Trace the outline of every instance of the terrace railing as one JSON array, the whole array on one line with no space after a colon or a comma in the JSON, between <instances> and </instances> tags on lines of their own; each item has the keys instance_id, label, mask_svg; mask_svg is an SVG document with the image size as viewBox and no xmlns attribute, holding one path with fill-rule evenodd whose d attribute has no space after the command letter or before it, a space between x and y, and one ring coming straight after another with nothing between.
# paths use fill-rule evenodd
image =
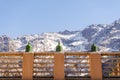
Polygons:
<instances>
[{"instance_id":1,"label":"terrace railing","mask_svg":"<svg viewBox=\"0 0 120 80\"><path fill-rule=\"evenodd\" d=\"M115 79L116 80L120 80L120 52L106 52L102 53L96 52L65 52L61 53L57 52L41 52L35 53L17 52L1 52L0 55L0 79L3 80L15 80L39 80L37 79L44 80L84 80L111 80Z\"/></svg>"},{"instance_id":2,"label":"terrace railing","mask_svg":"<svg viewBox=\"0 0 120 80\"><path fill-rule=\"evenodd\" d=\"M0 53L0 79L3 79L1 80L6 79L11 79L12 80L13 78L16 79L22 79L22 66L23 58L22 54L18 53L13 53L15 54L11 53Z\"/></svg>"}]
</instances>

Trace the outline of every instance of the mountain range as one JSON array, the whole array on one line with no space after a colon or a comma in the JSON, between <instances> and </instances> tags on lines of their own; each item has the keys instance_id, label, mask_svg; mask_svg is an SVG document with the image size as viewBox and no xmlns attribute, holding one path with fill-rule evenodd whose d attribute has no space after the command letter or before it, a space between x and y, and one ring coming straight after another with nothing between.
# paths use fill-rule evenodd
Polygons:
<instances>
[{"instance_id":1,"label":"mountain range","mask_svg":"<svg viewBox=\"0 0 120 80\"><path fill-rule=\"evenodd\" d=\"M21 36L14 39L9 37L10 36L2 35L0 37L0 52L18 52L24 52L25 50L25 46L27 45L28 41L30 42L33 48L33 52L53 51L54 51L58 43L58 41L60 41L62 46L63 46L64 51L90 51L90 47L93 43L97 46L99 51L101 52L108 51L119 51L120 49L120 19L119 19L110 24L93 24L88 26L82 30L71 31L67 30L62 31L58 32L48 32L40 34L26 35Z\"/></svg>"}]
</instances>

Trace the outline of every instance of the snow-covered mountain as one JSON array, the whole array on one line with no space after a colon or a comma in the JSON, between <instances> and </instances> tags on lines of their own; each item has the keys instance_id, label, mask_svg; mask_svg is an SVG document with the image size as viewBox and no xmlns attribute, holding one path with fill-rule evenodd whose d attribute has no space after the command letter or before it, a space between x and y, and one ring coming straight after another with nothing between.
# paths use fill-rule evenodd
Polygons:
<instances>
[{"instance_id":1,"label":"snow-covered mountain","mask_svg":"<svg viewBox=\"0 0 120 80\"><path fill-rule=\"evenodd\" d=\"M39 34L30 35L26 35L18 37L15 39L13 39L5 35L0 36L0 50L1 52L10 51L25 51L25 45L26 47L28 40L31 44L34 52L47 51L55 51L55 47L56 47L58 41L61 41L64 51L89 51L90 49L91 44L94 43L99 47L99 51L119 51L120 47L120 19L115 21L111 24L93 24L88 26L84 29L80 31L81 30L75 31L69 31L67 30L59 32L55 32Z\"/></svg>"}]
</instances>

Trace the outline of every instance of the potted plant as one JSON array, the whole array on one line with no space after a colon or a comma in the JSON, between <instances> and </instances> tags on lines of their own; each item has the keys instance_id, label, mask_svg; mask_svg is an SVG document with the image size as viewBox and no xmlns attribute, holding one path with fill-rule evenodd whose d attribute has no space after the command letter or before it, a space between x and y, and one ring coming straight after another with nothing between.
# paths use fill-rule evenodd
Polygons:
<instances>
[{"instance_id":1,"label":"potted plant","mask_svg":"<svg viewBox=\"0 0 120 80\"><path fill-rule=\"evenodd\" d=\"M64 50L63 49L59 41L58 44L56 47L56 52L60 52Z\"/></svg>"},{"instance_id":2,"label":"potted plant","mask_svg":"<svg viewBox=\"0 0 120 80\"><path fill-rule=\"evenodd\" d=\"M98 51L97 48L97 46L93 43L91 46L91 52L95 52Z\"/></svg>"},{"instance_id":3,"label":"potted plant","mask_svg":"<svg viewBox=\"0 0 120 80\"><path fill-rule=\"evenodd\" d=\"M27 45L26 44L26 48L25 52L31 52L32 51L32 47L29 41Z\"/></svg>"}]
</instances>

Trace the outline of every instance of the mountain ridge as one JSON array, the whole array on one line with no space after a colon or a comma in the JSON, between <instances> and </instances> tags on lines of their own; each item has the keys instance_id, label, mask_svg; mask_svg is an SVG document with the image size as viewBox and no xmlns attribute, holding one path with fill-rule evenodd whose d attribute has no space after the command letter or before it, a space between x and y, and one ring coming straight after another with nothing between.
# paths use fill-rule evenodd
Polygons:
<instances>
[{"instance_id":1,"label":"mountain ridge","mask_svg":"<svg viewBox=\"0 0 120 80\"><path fill-rule=\"evenodd\" d=\"M48 32L40 34L35 34L29 35L31 34L21 36L14 39L13 39L8 36L4 35L0 36L0 52L15 51L15 52L20 51L25 51L25 46L26 46L28 41L30 42L33 47L33 51L35 52L46 51L55 51L55 47L56 47L58 41L61 41L64 51L89 51L90 49L91 44L94 43L99 47L99 50L100 52L105 51L119 51L120 45L120 19L117 20L110 24L93 24L88 26L82 30L71 31L67 30L62 31L58 32Z\"/></svg>"}]
</instances>

